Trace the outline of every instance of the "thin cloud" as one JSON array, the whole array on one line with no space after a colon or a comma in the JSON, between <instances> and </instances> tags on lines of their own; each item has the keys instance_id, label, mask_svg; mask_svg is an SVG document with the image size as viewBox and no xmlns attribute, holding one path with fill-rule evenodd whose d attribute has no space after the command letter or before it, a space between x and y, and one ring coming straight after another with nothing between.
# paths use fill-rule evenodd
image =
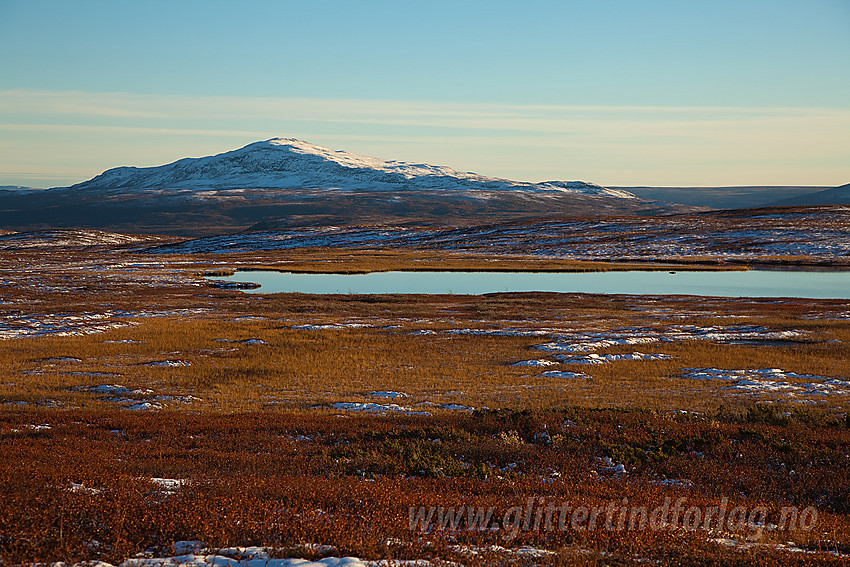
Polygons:
<instances>
[{"instance_id":1,"label":"thin cloud","mask_svg":"<svg viewBox=\"0 0 850 567\"><path fill-rule=\"evenodd\" d=\"M382 100L210 97L105 93L10 90L0 92L0 145L14 146L18 167L0 168L2 179L13 178L12 169L28 177L66 167L69 179L84 171L94 174L120 163L156 165L187 155L206 155L232 149L249 142L281 135L389 159L430 162L495 176L529 180L552 179L582 179L613 185L841 184L850 176L850 110L826 108L728 107L542 106ZM73 163L67 153L68 143L73 143Z\"/></svg>"}]
</instances>

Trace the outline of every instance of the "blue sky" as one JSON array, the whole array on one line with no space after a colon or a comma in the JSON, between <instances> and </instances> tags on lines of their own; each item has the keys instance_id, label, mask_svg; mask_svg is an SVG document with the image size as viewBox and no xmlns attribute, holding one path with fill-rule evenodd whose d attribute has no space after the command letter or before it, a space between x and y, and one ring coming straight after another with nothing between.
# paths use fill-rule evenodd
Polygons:
<instances>
[{"instance_id":1,"label":"blue sky","mask_svg":"<svg viewBox=\"0 0 850 567\"><path fill-rule=\"evenodd\" d=\"M424 2L386 1L125 2L0 0L0 184L55 186L78 182L116 165L152 165L229 150L259 139L285 136L383 158L444 164L462 170L526 180L579 179L610 185L711 185L762 184L837 185L850 182L850 0L633 1Z\"/></svg>"}]
</instances>

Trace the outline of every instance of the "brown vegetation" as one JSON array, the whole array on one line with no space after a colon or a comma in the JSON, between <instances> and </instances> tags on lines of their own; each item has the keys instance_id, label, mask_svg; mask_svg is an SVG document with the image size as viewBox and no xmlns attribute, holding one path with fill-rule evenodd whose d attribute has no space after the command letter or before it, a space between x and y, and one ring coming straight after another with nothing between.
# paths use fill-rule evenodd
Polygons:
<instances>
[{"instance_id":1,"label":"brown vegetation","mask_svg":"<svg viewBox=\"0 0 850 567\"><path fill-rule=\"evenodd\" d=\"M243 264L239 269L244 271L265 270L304 273L338 273L351 274L390 271L410 271L539 272L594 272L640 270L646 271L690 270L709 271L747 269L740 266L730 266L720 262L694 259L689 263L590 261L561 258L532 257L508 254L495 256L485 254L432 252L412 250L339 250L323 248L298 248L287 251L285 256L278 252L257 252L228 255L228 258ZM207 274L208 276L229 275L234 272L219 271Z\"/></svg>"},{"instance_id":2,"label":"brown vegetation","mask_svg":"<svg viewBox=\"0 0 850 567\"><path fill-rule=\"evenodd\" d=\"M162 554L177 540L201 540L212 546L265 545L292 551L309 542L335 546L336 553L371 557L458 557L452 543L507 545L500 532L435 530L427 535L409 527L408 506L494 506L500 517L506 508L540 497L590 506L627 498L630 504L655 507L667 497L687 497L689 505L710 506L727 496L735 506L766 506L769 523L777 523L781 506L817 507L819 520L814 531L766 531L750 539L764 544L794 541L806 550L847 553L850 549L848 506L850 431L846 423L812 411L798 411L785 418L769 408L753 407L748 413L707 416L667 415L654 412L568 408L545 411L491 411L436 417L337 417L303 413L208 415L43 410L3 412L0 421L4 450L0 456L0 555L8 561L103 559L113 562L147 549ZM624 532L538 529L522 532L510 545L526 544L562 552L558 562L574 563L573 553L605 554L623 566L644 560L697 564L705 561L784 565L807 564L809 557L765 548L743 554L707 541L725 532L670 530ZM625 475L608 471L605 458L625 465ZM181 480L178 487L164 487L156 478ZM659 481L676 479L669 487ZM818 562L831 556L818 553Z\"/></svg>"},{"instance_id":3,"label":"brown vegetation","mask_svg":"<svg viewBox=\"0 0 850 567\"><path fill-rule=\"evenodd\" d=\"M442 263L456 268L471 258L433 255L327 253L324 264L306 253L156 258L101 249L68 251L32 250L0 254L0 333L19 328L39 331L28 338L0 340L0 495L0 557L7 563L94 559L117 561L141 552L166 553L172 541L197 538L213 546L268 545L285 555L315 556L310 542L336 546L333 554L403 558L436 557L475 565L496 561L485 555L469 559L454 544L532 545L559 552L544 561L556 564L635 564L646 559L666 564L796 565L845 561L850 548L848 397L829 395L814 409L782 394L730 394L722 381L682 379L682 368L773 368L846 380L850 330L846 302L797 299L775 300L528 293L463 296L247 294L209 287L198 274L248 265L343 266L353 268ZM634 505L656 506L667 497L686 496L692 505L713 506L723 496L742 506L766 505L772 522L783 505L818 508L818 529L806 532L765 531L756 542L763 546L740 552L709 540L731 534L697 531L528 531L508 543L492 532L418 533L408 528L408 505L515 507L533 496L597 505L625 497ZM605 353L665 353L673 359L552 368L585 372L591 379L547 379L538 368L510 366L515 361L552 357L533 347L547 340L535 335L452 333L459 330L544 330L608 332L629 327L662 331L673 325L707 326L755 325L777 331L802 330L797 340L746 344L693 340L608 347ZM335 402L393 402L431 415L361 415L332 408ZM768 546L789 541L814 553L791 553ZM373 390L408 393L402 400L374 399ZM121 411L132 403L155 403L162 411ZM168 490L151 478L181 479L187 483ZM481 408L474 413L440 408L449 403ZM112 384L126 389L118 393L91 389ZM605 460L622 465L628 474L613 473Z\"/></svg>"}]
</instances>

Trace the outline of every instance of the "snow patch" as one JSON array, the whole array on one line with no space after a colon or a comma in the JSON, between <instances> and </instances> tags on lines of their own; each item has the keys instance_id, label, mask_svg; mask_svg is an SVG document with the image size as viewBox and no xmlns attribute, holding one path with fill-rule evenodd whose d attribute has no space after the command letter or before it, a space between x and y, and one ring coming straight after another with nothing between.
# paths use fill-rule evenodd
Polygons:
<instances>
[{"instance_id":1,"label":"snow patch","mask_svg":"<svg viewBox=\"0 0 850 567\"><path fill-rule=\"evenodd\" d=\"M547 352L568 353L581 353L597 351L603 349L628 345L695 340L706 340L724 343L739 341L751 341L758 342L799 340L807 336L803 330L773 330L760 326L748 325L715 326L673 325L662 329L650 329L638 327L629 327L602 332L559 333L553 336L556 340L534 346L535 349Z\"/></svg>"},{"instance_id":2,"label":"snow patch","mask_svg":"<svg viewBox=\"0 0 850 567\"><path fill-rule=\"evenodd\" d=\"M228 548L220 550L208 550L165 558L138 558L128 559L121 563L119 567L430 567L434 565L445 565L445 562L433 563L426 559L412 560L364 560L354 557L329 557L314 561L299 558L271 559L267 548L247 547L245 548ZM205 552L215 552L209 555L197 554Z\"/></svg>"},{"instance_id":3,"label":"snow patch","mask_svg":"<svg viewBox=\"0 0 850 567\"><path fill-rule=\"evenodd\" d=\"M645 354L638 352L634 352L629 354L595 354L568 356L558 355L554 356L562 363L567 364L581 364L588 365L605 364L618 361L627 360L631 360L636 361L641 360L670 360L672 356L665 354Z\"/></svg>"},{"instance_id":4,"label":"snow patch","mask_svg":"<svg viewBox=\"0 0 850 567\"><path fill-rule=\"evenodd\" d=\"M354 412L377 413L403 413L413 415L430 415L430 412L417 411L407 407L391 403L383 404L364 402L339 402L331 404L331 407L336 410Z\"/></svg>"},{"instance_id":5,"label":"snow patch","mask_svg":"<svg viewBox=\"0 0 850 567\"><path fill-rule=\"evenodd\" d=\"M512 366L529 367L545 367L552 366L557 364L556 362L545 359L537 359L535 360L528 360L515 362L511 364Z\"/></svg>"},{"instance_id":6,"label":"snow patch","mask_svg":"<svg viewBox=\"0 0 850 567\"><path fill-rule=\"evenodd\" d=\"M460 404L449 403L445 403L438 406L441 409L449 411L458 411L473 412L479 409L488 409L487 407L477 408L471 406L467 406Z\"/></svg>"},{"instance_id":7,"label":"snow patch","mask_svg":"<svg viewBox=\"0 0 850 567\"><path fill-rule=\"evenodd\" d=\"M303 324L293 325L289 328L299 330L335 330L359 328L371 328L373 325L362 323L336 323L334 324Z\"/></svg>"},{"instance_id":8,"label":"snow patch","mask_svg":"<svg viewBox=\"0 0 850 567\"><path fill-rule=\"evenodd\" d=\"M153 361L144 364L147 366L170 367L181 367L190 366L191 362L179 360L165 360L163 361Z\"/></svg>"},{"instance_id":9,"label":"snow patch","mask_svg":"<svg viewBox=\"0 0 850 567\"><path fill-rule=\"evenodd\" d=\"M156 485L162 490L166 492L175 492L182 488L188 481L184 479L175 479L167 478L153 477L149 480Z\"/></svg>"},{"instance_id":10,"label":"snow patch","mask_svg":"<svg viewBox=\"0 0 850 567\"><path fill-rule=\"evenodd\" d=\"M409 397L409 394L401 392L389 391L374 391L367 394L369 397L378 398L383 398L396 399L405 398Z\"/></svg>"},{"instance_id":11,"label":"snow patch","mask_svg":"<svg viewBox=\"0 0 850 567\"><path fill-rule=\"evenodd\" d=\"M723 390L747 394L779 393L791 398L835 395L850 396L850 381L824 377L816 375L798 374L775 368L767 369L743 369L725 370L713 368L686 368L682 374L683 378L699 380L720 380L732 382L730 386L724 386Z\"/></svg>"},{"instance_id":12,"label":"snow patch","mask_svg":"<svg viewBox=\"0 0 850 567\"><path fill-rule=\"evenodd\" d=\"M137 403L133 403L129 405L124 406L124 409L132 411L148 411L159 410L163 407L159 404L154 402L139 402Z\"/></svg>"},{"instance_id":13,"label":"snow patch","mask_svg":"<svg viewBox=\"0 0 850 567\"><path fill-rule=\"evenodd\" d=\"M591 379L591 376L580 372L573 372L565 371L549 370L551 371L546 371L540 374L542 377L551 378L574 379Z\"/></svg>"}]
</instances>

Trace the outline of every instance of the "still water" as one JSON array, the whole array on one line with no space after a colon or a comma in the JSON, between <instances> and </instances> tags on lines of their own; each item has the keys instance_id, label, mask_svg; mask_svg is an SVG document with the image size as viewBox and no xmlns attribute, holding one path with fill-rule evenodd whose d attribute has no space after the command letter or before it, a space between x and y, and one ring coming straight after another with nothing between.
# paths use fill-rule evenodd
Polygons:
<instances>
[{"instance_id":1,"label":"still water","mask_svg":"<svg viewBox=\"0 0 850 567\"><path fill-rule=\"evenodd\" d=\"M541 292L669 295L676 294L706 296L747 297L788 297L850 299L850 271L821 272L807 271L749 271L708 272L622 271L579 273L553 272L536 273L524 272L383 272L353 275L339 274L311 274L264 271L237 272L232 276L213 279L225 282L251 282L260 284L260 288L244 291L248 293L278 293L293 292L323 294L380 294L393 293L416 294L481 294L499 292Z\"/></svg>"}]
</instances>

